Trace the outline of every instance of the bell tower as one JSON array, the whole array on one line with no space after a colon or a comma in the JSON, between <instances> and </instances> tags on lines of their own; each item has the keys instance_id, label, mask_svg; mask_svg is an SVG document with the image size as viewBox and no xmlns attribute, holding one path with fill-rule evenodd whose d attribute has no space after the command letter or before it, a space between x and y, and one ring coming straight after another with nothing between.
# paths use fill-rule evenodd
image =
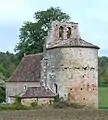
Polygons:
<instances>
[{"instance_id":1,"label":"bell tower","mask_svg":"<svg viewBox=\"0 0 108 120\"><path fill-rule=\"evenodd\" d=\"M78 23L70 22L63 22L56 21L52 22L50 30L48 31L48 35L46 41L46 49L50 44L58 42L62 40L63 42L63 40L74 39L80 38L80 36L78 28Z\"/></svg>"}]
</instances>

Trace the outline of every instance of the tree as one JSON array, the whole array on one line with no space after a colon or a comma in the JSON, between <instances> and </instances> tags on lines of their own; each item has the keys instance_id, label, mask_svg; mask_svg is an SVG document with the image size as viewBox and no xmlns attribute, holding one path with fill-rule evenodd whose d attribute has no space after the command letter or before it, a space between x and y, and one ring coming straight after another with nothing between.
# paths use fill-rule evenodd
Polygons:
<instances>
[{"instance_id":1,"label":"tree","mask_svg":"<svg viewBox=\"0 0 108 120\"><path fill-rule=\"evenodd\" d=\"M19 62L17 56L13 54L8 52L4 53L5 52L0 52L0 80L4 80L3 81L7 80L15 69Z\"/></svg>"},{"instance_id":2,"label":"tree","mask_svg":"<svg viewBox=\"0 0 108 120\"><path fill-rule=\"evenodd\" d=\"M5 88L4 87L0 87L0 102L1 104L4 100L5 102Z\"/></svg>"},{"instance_id":3,"label":"tree","mask_svg":"<svg viewBox=\"0 0 108 120\"><path fill-rule=\"evenodd\" d=\"M45 38L45 37L47 34L48 29L50 26L51 22L56 20L61 21L66 21L70 19L69 15L61 11L61 9L57 7L58 8L54 8L52 7L50 8L45 11L39 11L35 12L34 17L35 21L34 23L32 22L25 22L21 28L20 29L20 34L19 36L20 42L16 45L15 50L20 57L20 58L22 57L24 53L29 54L42 52L43 50L43 45Z\"/></svg>"}]
</instances>

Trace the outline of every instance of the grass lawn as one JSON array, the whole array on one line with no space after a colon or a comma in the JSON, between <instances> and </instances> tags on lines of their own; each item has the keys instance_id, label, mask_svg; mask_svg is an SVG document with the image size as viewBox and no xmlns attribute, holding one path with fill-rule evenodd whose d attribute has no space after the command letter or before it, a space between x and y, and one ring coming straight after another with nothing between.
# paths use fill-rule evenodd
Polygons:
<instances>
[{"instance_id":1,"label":"grass lawn","mask_svg":"<svg viewBox=\"0 0 108 120\"><path fill-rule=\"evenodd\" d=\"M99 104L99 108L107 108L108 110L108 87L99 87L99 92L98 90L99 94L98 96Z\"/></svg>"}]
</instances>

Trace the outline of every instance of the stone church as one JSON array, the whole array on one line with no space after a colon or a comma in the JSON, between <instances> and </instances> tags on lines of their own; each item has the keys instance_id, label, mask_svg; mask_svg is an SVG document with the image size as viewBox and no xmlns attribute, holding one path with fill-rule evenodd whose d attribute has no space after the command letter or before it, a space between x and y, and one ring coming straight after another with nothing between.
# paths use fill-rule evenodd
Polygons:
<instances>
[{"instance_id":1,"label":"stone church","mask_svg":"<svg viewBox=\"0 0 108 120\"><path fill-rule=\"evenodd\" d=\"M46 38L44 48L44 52L42 53L27 55L24 56L16 69L9 79L6 82L6 99L7 103L12 103L14 100L15 95L19 95L21 98L23 103L29 104L29 103L34 101L34 100L39 102L39 104L48 104L57 94L65 100L69 101L70 103L73 102L83 104L87 106L91 106L97 108L98 106L98 53L99 47L88 42L82 39L80 35L78 27L78 23L72 22L63 22L56 21L52 22L51 27L48 32L48 34Z\"/></svg>"}]
</instances>

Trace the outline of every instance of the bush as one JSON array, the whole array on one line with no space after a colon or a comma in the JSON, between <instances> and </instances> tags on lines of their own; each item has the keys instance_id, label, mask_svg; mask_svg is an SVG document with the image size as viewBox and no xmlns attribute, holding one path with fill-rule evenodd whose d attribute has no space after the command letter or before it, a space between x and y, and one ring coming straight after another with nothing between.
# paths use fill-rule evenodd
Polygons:
<instances>
[{"instance_id":1,"label":"bush","mask_svg":"<svg viewBox=\"0 0 108 120\"><path fill-rule=\"evenodd\" d=\"M14 103L10 104L0 104L0 110L26 110L31 108L26 106L25 106L21 104L21 98L20 100L19 96L15 96L15 100Z\"/></svg>"},{"instance_id":2,"label":"bush","mask_svg":"<svg viewBox=\"0 0 108 120\"><path fill-rule=\"evenodd\" d=\"M0 104L0 110L26 110L30 109L30 108L23 105L13 104Z\"/></svg>"},{"instance_id":3,"label":"bush","mask_svg":"<svg viewBox=\"0 0 108 120\"><path fill-rule=\"evenodd\" d=\"M61 97L60 99L59 96L60 95L57 95L54 100L53 107L56 108L80 108L78 109L86 107L84 106L86 105L81 105L78 103L70 103L66 101Z\"/></svg>"},{"instance_id":4,"label":"bush","mask_svg":"<svg viewBox=\"0 0 108 120\"><path fill-rule=\"evenodd\" d=\"M81 105L78 103L72 103L68 104L68 107L75 108L80 108L78 109L83 108L85 107L85 105Z\"/></svg>"},{"instance_id":5,"label":"bush","mask_svg":"<svg viewBox=\"0 0 108 120\"><path fill-rule=\"evenodd\" d=\"M53 107L56 108L76 108L80 109L85 107L85 105L81 105L77 103L68 103L64 101L62 102L54 102Z\"/></svg>"},{"instance_id":6,"label":"bush","mask_svg":"<svg viewBox=\"0 0 108 120\"><path fill-rule=\"evenodd\" d=\"M20 97L16 95L15 98L15 100L13 104L17 105L21 105L21 98Z\"/></svg>"},{"instance_id":7,"label":"bush","mask_svg":"<svg viewBox=\"0 0 108 120\"><path fill-rule=\"evenodd\" d=\"M68 106L63 102L54 102L53 105L54 108L66 108Z\"/></svg>"},{"instance_id":8,"label":"bush","mask_svg":"<svg viewBox=\"0 0 108 120\"><path fill-rule=\"evenodd\" d=\"M31 106L34 107L38 106L38 103L37 102L33 102L32 101Z\"/></svg>"},{"instance_id":9,"label":"bush","mask_svg":"<svg viewBox=\"0 0 108 120\"><path fill-rule=\"evenodd\" d=\"M59 102L60 101L59 94L57 94L54 98L54 102Z\"/></svg>"}]
</instances>

